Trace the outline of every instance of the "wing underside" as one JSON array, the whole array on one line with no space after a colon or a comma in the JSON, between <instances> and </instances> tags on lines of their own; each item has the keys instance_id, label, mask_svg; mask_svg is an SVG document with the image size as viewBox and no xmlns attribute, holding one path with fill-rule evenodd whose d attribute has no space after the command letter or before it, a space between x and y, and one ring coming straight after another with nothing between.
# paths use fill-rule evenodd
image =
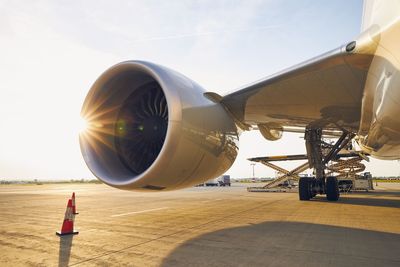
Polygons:
<instances>
[{"instance_id":1,"label":"wing underside","mask_svg":"<svg viewBox=\"0 0 400 267\"><path fill-rule=\"evenodd\" d=\"M236 120L246 125L274 124L283 127L313 127L356 132L359 127L363 92L368 70L372 60L371 54L362 54L355 52L356 43L352 42L348 44L305 62L256 82L225 96L218 101L223 104Z\"/></svg>"}]
</instances>

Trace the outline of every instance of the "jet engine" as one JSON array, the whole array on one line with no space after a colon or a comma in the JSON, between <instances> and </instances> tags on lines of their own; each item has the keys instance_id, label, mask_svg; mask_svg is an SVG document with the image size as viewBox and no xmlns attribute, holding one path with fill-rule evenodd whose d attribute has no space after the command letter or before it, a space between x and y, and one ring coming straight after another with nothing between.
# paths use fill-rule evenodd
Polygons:
<instances>
[{"instance_id":1,"label":"jet engine","mask_svg":"<svg viewBox=\"0 0 400 267\"><path fill-rule=\"evenodd\" d=\"M238 147L238 130L232 118L220 104L211 102L204 95L204 89L186 77L172 70L152 63L140 61L126 61L118 64L105 71L94 83L85 100L82 110L82 116L87 122L88 128L80 134L80 145L85 162L96 177L108 185L122 189L133 190L169 190L191 186L221 175L232 165L237 155Z\"/></svg>"}]
</instances>

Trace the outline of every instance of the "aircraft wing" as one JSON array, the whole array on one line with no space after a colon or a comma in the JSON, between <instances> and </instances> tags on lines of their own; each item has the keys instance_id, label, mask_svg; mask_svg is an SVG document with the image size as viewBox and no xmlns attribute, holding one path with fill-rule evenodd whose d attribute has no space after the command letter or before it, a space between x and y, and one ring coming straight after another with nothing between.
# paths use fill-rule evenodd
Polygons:
<instances>
[{"instance_id":1,"label":"aircraft wing","mask_svg":"<svg viewBox=\"0 0 400 267\"><path fill-rule=\"evenodd\" d=\"M253 125L277 125L284 128L285 126L292 127L321 126L327 129L345 129L349 131L356 132L359 126L363 93L368 71L372 58L371 53L361 53L356 47L356 42L352 42L336 49L251 84L223 97L219 97L214 93L206 93L205 96L223 105L243 128Z\"/></svg>"}]
</instances>

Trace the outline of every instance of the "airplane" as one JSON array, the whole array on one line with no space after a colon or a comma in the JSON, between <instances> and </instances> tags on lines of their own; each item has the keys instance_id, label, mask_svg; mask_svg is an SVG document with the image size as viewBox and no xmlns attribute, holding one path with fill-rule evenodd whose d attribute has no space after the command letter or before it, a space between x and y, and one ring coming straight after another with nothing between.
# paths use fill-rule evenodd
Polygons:
<instances>
[{"instance_id":1,"label":"airplane","mask_svg":"<svg viewBox=\"0 0 400 267\"><path fill-rule=\"evenodd\" d=\"M356 38L335 49L248 85L224 96L204 90L200 85L181 74L166 67L149 62L132 60L119 63L106 70L94 83L85 99L81 114L88 124L87 130L80 134L80 146L83 157L88 167L98 179L109 185L120 189L150 191L179 189L195 185L219 176L229 169L237 156L239 135L244 131L258 129L266 140L272 141L280 139L283 131L300 130L304 135L309 166L314 169L315 177L299 179L299 200L311 200L316 194L325 195L328 201L337 201L340 195L337 178L327 175L326 168L330 161L353 140L359 144L362 154L385 160L400 160L400 74L400 0L365 0L364 5L362 27L362 33ZM336 143L325 150L323 139L325 132L338 133Z\"/></svg>"}]
</instances>

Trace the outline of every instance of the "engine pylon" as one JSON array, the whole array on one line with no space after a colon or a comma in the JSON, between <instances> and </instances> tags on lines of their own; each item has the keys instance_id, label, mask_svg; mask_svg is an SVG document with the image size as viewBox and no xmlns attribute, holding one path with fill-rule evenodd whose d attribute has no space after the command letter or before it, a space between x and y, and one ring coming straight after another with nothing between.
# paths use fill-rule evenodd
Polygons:
<instances>
[{"instance_id":1,"label":"engine pylon","mask_svg":"<svg viewBox=\"0 0 400 267\"><path fill-rule=\"evenodd\" d=\"M73 234L77 234L79 233L78 231L74 231L74 219L75 215L73 213L72 203L72 199L69 199L68 201L67 208L65 214L64 220L62 226L61 231L57 231L56 234L59 236L69 235Z\"/></svg>"}]
</instances>

